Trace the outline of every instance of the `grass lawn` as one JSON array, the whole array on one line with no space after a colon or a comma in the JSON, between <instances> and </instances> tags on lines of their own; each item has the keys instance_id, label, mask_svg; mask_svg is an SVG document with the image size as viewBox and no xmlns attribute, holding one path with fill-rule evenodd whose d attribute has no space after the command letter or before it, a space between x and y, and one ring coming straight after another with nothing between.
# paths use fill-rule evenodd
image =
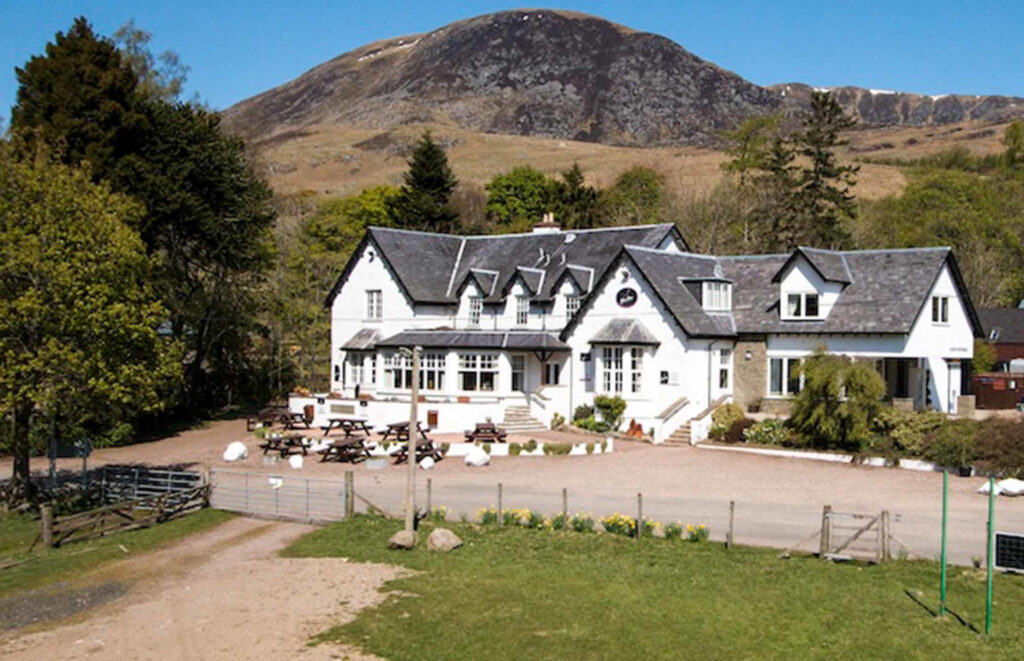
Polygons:
<instances>
[{"instance_id":1,"label":"grass lawn","mask_svg":"<svg viewBox=\"0 0 1024 661\"><path fill-rule=\"evenodd\" d=\"M937 620L906 594L907 589L932 608L938 601L938 564L910 560L869 567L825 563L812 558L777 559L778 551L654 539L636 540L604 534L579 534L454 524L450 527L465 541L464 547L450 554L429 553L422 546L429 523L421 531L421 548L412 552L388 551L385 541L401 524L373 518L361 518L325 527L301 539L283 552L288 556L343 556L354 560L397 564L419 571L415 575L390 582L385 589L400 592L351 622L323 633L318 639L345 642L391 660L470 659L1019 659L1024 655L1024 577L996 575L994 635L986 640L952 618ZM984 629L984 571L956 568L949 572L950 607L978 629Z\"/></svg>"},{"instance_id":2,"label":"grass lawn","mask_svg":"<svg viewBox=\"0 0 1024 661\"><path fill-rule=\"evenodd\" d=\"M197 532L211 528L231 518L231 514L217 510L205 509L197 512L150 528L115 534L100 538L71 544L55 549L46 549L38 545L29 555L28 550L39 531L39 521L31 517L13 514L0 517L0 566L28 558L28 561L0 570L0 597L57 582L71 580L101 565L129 557ZM118 547L123 546L129 551L127 555Z\"/></svg>"}]
</instances>

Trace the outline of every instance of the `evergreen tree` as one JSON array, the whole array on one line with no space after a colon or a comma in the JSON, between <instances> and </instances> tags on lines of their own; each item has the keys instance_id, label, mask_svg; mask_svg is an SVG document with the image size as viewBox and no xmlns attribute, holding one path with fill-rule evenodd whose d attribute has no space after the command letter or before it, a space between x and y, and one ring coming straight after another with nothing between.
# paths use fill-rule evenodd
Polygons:
<instances>
[{"instance_id":1,"label":"evergreen tree","mask_svg":"<svg viewBox=\"0 0 1024 661\"><path fill-rule=\"evenodd\" d=\"M781 120L780 115L764 115L749 118L740 123L735 129L724 132L723 136L729 146L724 150L729 159L720 165L724 171L738 175L740 186L746 184L752 173L764 169L776 139L779 135L779 127Z\"/></svg>"},{"instance_id":2,"label":"evergreen tree","mask_svg":"<svg viewBox=\"0 0 1024 661\"><path fill-rule=\"evenodd\" d=\"M561 173L562 181L558 183L556 188L555 213L556 221L565 229L585 229L594 227L596 222L597 208L597 192L593 187L586 185L583 172L578 163L574 162L571 168Z\"/></svg>"},{"instance_id":3,"label":"evergreen tree","mask_svg":"<svg viewBox=\"0 0 1024 661\"><path fill-rule=\"evenodd\" d=\"M744 239L755 248L754 252L782 252L791 250L799 244L802 232L799 215L798 200L800 169L794 164L795 154L791 146L780 136L775 136L763 162L761 171L754 180L753 187L756 191L756 201Z\"/></svg>"},{"instance_id":4,"label":"evergreen tree","mask_svg":"<svg viewBox=\"0 0 1024 661\"><path fill-rule=\"evenodd\" d=\"M850 241L846 225L856 214L856 204L850 190L855 184L859 166L839 165L834 149L847 143L839 138L839 133L853 126L856 121L846 115L841 106L831 93L815 91L811 96L811 107L795 140L796 152L810 163L801 168L797 196L801 241L823 248L839 248Z\"/></svg>"},{"instance_id":5,"label":"evergreen tree","mask_svg":"<svg viewBox=\"0 0 1024 661\"><path fill-rule=\"evenodd\" d=\"M450 203L451 196L458 183L450 166L444 150L432 137L429 132L425 132L416 146L408 163L410 168L403 176L404 184L399 195L389 203L389 214L395 226L431 232L454 233L458 231L458 215Z\"/></svg>"},{"instance_id":6,"label":"evergreen tree","mask_svg":"<svg viewBox=\"0 0 1024 661\"><path fill-rule=\"evenodd\" d=\"M1004 155L1007 166L1012 169L1016 168L1024 163L1024 121L1017 120L1010 123L1005 130L1004 134L1003 143L1005 150Z\"/></svg>"}]
</instances>

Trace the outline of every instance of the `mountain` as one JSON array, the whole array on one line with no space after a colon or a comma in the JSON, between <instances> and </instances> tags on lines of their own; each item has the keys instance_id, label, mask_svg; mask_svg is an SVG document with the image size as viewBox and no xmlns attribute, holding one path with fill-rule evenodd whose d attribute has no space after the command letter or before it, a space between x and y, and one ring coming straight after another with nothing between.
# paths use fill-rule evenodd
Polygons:
<instances>
[{"instance_id":1,"label":"mountain","mask_svg":"<svg viewBox=\"0 0 1024 661\"><path fill-rule=\"evenodd\" d=\"M237 104L224 112L226 124L251 137L266 137L284 128L324 124L383 129L410 123L448 124L481 132L549 137L630 146L715 145L718 132L749 116L782 108L781 94L753 84L694 55L667 38L630 29L593 16L551 10L517 10L496 13L460 21L431 32L376 42L332 59L285 84Z\"/></svg>"}]
</instances>

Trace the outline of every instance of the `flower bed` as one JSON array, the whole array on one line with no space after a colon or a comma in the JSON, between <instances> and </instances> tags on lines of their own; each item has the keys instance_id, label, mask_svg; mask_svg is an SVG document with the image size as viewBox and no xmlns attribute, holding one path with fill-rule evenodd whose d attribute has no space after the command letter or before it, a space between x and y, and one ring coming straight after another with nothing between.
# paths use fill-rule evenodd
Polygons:
<instances>
[{"instance_id":1,"label":"flower bed","mask_svg":"<svg viewBox=\"0 0 1024 661\"><path fill-rule=\"evenodd\" d=\"M494 505L477 511L475 518L480 525L497 525L500 518L503 525L542 530L564 531L566 530L581 533L597 532L599 523L602 532L636 538L637 534L637 523L634 517L617 513L604 517L597 521L588 513L577 513L570 515L559 513L547 519L539 513L526 508L503 510L500 516ZM703 524L684 524L680 522L671 522L666 524L644 517L642 528L642 537L657 537L669 540L683 540L696 543L705 542L709 539L709 529Z\"/></svg>"}]
</instances>

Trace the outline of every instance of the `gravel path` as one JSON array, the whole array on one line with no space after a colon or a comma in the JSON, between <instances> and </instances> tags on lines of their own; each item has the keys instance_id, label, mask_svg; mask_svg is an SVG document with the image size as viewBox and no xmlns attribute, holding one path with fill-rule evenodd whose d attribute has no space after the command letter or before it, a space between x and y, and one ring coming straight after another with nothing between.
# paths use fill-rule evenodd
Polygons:
<instances>
[{"instance_id":1,"label":"gravel path","mask_svg":"<svg viewBox=\"0 0 1024 661\"><path fill-rule=\"evenodd\" d=\"M307 647L308 639L330 627L351 620L359 610L380 602L386 595L378 591L383 583L399 575L400 569L384 565L348 563L345 559L297 559L277 557L278 550L313 528L305 525L238 518L167 548L109 566L89 578L101 584L115 579L133 584L126 596L61 626L0 640L0 657L11 660L46 659L192 660L285 659L373 659L352 650L329 644Z\"/></svg>"}]
</instances>

